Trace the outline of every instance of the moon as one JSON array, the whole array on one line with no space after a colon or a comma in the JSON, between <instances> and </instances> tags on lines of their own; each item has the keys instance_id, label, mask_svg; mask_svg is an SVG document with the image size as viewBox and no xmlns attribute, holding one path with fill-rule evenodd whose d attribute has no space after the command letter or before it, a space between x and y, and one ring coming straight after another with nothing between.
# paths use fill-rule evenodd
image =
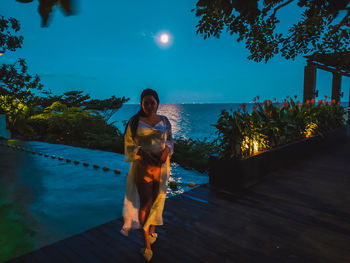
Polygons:
<instances>
[{"instance_id":1,"label":"moon","mask_svg":"<svg viewBox=\"0 0 350 263\"><path fill-rule=\"evenodd\" d=\"M159 32L153 37L153 38L155 42L159 48L164 50L168 49L173 45L174 39L173 34L167 30L163 30Z\"/></svg>"},{"instance_id":2,"label":"moon","mask_svg":"<svg viewBox=\"0 0 350 263\"><path fill-rule=\"evenodd\" d=\"M160 35L160 42L161 42L165 44L169 42L169 35L164 33Z\"/></svg>"}]
</instances>

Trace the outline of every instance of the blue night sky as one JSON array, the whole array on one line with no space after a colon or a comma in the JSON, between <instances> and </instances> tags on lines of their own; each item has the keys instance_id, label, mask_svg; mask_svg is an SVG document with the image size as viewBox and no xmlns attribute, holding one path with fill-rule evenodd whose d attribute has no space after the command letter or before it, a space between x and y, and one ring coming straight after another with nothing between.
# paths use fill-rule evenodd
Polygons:
<instances>
[{"instance_id":1,"label":"blue night sky","mask_svg":"<svg viewBox=\"0 0 350 263\"><path fill-rule=\"evenodd\" d=\"M23 48L13 52L8 52L0 57L0 63L12 63L18 58L25 58L28 64L30 73L39 75L46 89L50 89L56 95L71 90L82 90L97 98L106 98L113 95L130 97L129 103L138 103L141 91L145 88L152 88L158 91L162 103L211 103L250 102L257 94L263 99L282 98L295 95L302 96L305 59L300 57L293 61L275 57L266 64L247 60L249 53L245 48L243 43L237 43L235 38L224 32L219 40L215 38L205 39L195 33L195 26L199 20L191 10L197 2L193 0L166 1L162 0L143 1L145 0L127 1L103 0L104 6L97 1L87 0L78 2L78 15L65 17L58 6L53 12L51 22L47 28L41 28L41 19L37 11L38 1L28 4L22 4L12 0L1 0L1 16L17 18L21 24L20 34L24 37ZM317 70L317 88L321 99L325 95L331 95L331 73ZM282 22L281 29L294 22L301 12L296 7L279 12ZM160 32L169 32L171 43L166 48L157 41ZM342 83L343 101L348 101L350 80L344 77Z\"/></svg>"}]
</instances>

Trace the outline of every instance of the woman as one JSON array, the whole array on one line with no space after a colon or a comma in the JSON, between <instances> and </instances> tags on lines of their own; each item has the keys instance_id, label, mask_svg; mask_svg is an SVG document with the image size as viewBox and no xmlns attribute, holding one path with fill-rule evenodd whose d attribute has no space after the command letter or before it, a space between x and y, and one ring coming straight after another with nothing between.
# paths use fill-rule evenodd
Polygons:
<instances>
[{"instance_id":1,"label":"woman","mask_svg":"<svg viewBox=\"0 0 350 263\"><path fill-rule=\"evenodd\" d=\"M141 249L141 253L147 261L151 260L153 253L150 246L156 241L157 237L155 230L155 225L163 225L162 215L167 189L167 184L170 172L170 157L173 152L173 141L170 122L166 116L157 115L157 111L159 104L158 94L153 89L145 89L141 95L141 107L138 113L131 118L126 127L124 139L125 139L125 154L126 162L131 162L130 168L128 173L126 187L126 192L123 211L124 223L121 233L127 236L130 229L142 227L144 237L145 247Z\"/></svg>"}]
</instances>

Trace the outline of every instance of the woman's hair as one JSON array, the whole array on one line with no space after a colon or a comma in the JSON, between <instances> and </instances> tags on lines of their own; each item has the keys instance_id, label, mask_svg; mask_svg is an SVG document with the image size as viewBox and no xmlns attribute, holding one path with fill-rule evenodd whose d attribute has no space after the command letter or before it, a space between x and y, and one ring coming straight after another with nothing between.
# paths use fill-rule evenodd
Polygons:
<instances>
[{"instance_id":1,"label":"woman's hair","mask_svg":"<svg viewBox=\"0 0 350 263\"><path fill-rule=\"evenodd\" d=\"M153 96L159 106L159 99L158 95L156 91L152 89L144 89L141 94L140 103L140 108L138 112L132 117L131 118L125 128L124 134L124 136L129 125L131 130L132 138L135 136L138 125L139 119L140 116L145 117L146 115L142 108L142 101L145 96Z\"/></svg>"}]
</instances>

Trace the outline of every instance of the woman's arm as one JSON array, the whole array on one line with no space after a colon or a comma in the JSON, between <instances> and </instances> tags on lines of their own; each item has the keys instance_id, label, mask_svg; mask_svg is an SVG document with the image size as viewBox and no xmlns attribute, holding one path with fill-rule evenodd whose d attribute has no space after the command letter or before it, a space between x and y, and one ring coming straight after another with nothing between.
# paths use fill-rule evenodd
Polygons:
<instances>
[{"instance_id":1,"label":"woman's arm","mask_svg":"<svg viewBox=\"0 0 350 263\"><path fill-rule=\"evenodd\" d=\"M167 125L167 135L166 146L170 147L169 148L169 155L171 156L173 154L174 150L174 140L172 134L172 129L171 124L167 117L165 117L165 118Z\"/></svg>"},{"instance_id":2,"label":"woman's arm","mask_svg":"<svg viewBox=\"0 0 350 263\"><path fill-rule=\"evenodd\" d=\"M167 117L164 116L164 120L166 124L166 134L167 132L166 146L162 153L160 160L164 163L169 155L170 158L174 151L174 140L172 134L171 124Z\"/></svg>"},{"instance_id":3,"label":"woman's arm","mask_svg":"<svg viewBox=\"0 0 350 263\"><path fill-rule=\"evenodd\" d=\"M139 154L138 156L139 149L140 151L141 146L136 145L134 140L132 137L130 125L129 123L124 137L124 143L125 161L127 162L131 162L141 158Z\"/></svg>"}]
</instances>

